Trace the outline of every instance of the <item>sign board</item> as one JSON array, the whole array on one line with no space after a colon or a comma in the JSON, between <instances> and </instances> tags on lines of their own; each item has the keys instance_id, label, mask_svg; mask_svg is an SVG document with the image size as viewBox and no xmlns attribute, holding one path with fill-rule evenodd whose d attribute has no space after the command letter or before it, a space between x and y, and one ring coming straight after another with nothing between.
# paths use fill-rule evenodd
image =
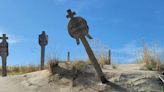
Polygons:
<instances>
[{"instance_id":1,"label":"sign board","mask_svg":"<svg viewBox=\"0 0 164 92\"><path fill-rule=\"evenodd\" d=\"M7 76L7 68L6 65L7 67L7 63L8 49L8 42L5 40L9 38L5 36L7 35L5 34L3 34L3 37L0 37L1 40L2 38L2 42L0 44L0 55L2 58L2 76Z\"/></svg>"},{"instance_id":2,"label":"sign board","mask_svg":"<svg viewBox=\"0 0 164 92\"><path fill-rule=\"evenodd\" d=\"M5 36L7 35L5 34L3 34L3 37L0 37L1 40L2 38L2 42L0 44L0 56L8 56L8 42L5 40L9 38Z\"/></svg>"},{"instance_id":3,"label":"sign board","mask_svg":"<svg viewBox=\"0 0 164 92\"><path fill-rule=\"evenodd\" d=\"M48 43L48 34L47 36L44 30L42 33L42 34L39 35L39 42L40 46L46 46Z\"/></svg>"},{"instance_id":4,"label":"sign board","mask_svg":"<svg viewBox=\"0 0 164 92\"><path fill-rule=\"evenodd\" d=\"M4 56L4 55L8 56L8 48L7 47L2 45L2 43L0 43L0 56Z\"/></svg>"},{"instance_id":5,"label":"sign board","mask_svg":"<svg viewBox=\"0 0 164 92\"><path fill-rule=\"evenodd\" d=\"M68 12L67 10L68 14L67 18L71 17L69 18L71 18L68 24L68 31L71 37L74 37L72 38L76 39L78 45L80 43L79 40L80 36L83 36L81 35L86 36L91 39L93 38L88 34L89 28L87 24L87 21L81 17L74 17L72 16L76 14L71 12L73 11L68 10Z\"/></svg>"},{"instance_id":6,"label":"sign board","mask_svg":"<svg viewBox=\"0 0 164 92\"><path fill-rule=\"evenodd\" d=\"M68 31L72 38L73 37L75 40L76 38L77 44L81 43L79 42L79 38L82 42L88 55L90 60L95 68L96 71L99 77L102 82L103 83L107 83L108 81L105 77L101 69L100 65L99 65L95 56L86 38L84 37L86 36L91 39L93 38L88 34L89 27L88 29L88 26L86 20L80 17L74 17L75 13L75 12L70 11L72 10L67 10L68 13L67 18L70 18L70 20L68 24Z\"/></svg>"}]
</instances>

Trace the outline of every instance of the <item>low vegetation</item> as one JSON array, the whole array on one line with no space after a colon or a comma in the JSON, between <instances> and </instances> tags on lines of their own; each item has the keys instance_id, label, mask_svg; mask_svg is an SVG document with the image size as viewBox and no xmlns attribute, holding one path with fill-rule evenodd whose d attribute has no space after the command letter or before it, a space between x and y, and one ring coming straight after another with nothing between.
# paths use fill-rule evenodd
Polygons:
<instances>
[{"instance_id":1,"label":"low vegetation","mask_svg":"<svg viewBox=\"0 0 164 92\"><path fill-rule=\"evenodd\" d=\"M147 44L144 44L143 51L144 52L140 55L142 55L140 59L138 59L137 63L139 63L144 64L144 65L147 70L162 71L164 70L164 63L163 65L162 60L160 56L160 55L159 51L158 53L155 47L152 48L154 49L147 49L149 48L145 45Z\"/></svg>"},{"instance_id":2,"label":"low vegetation","mask_svg":"<svg viewBox=\"0 0 164 92\"><path fill-rule=\"evenodd\" d=\"M112 66L113 69L117 69L118 66L114 64Z\"/></svg>"},{"instance_id":3,"label":"low vegetation","mask_svg":"<svg viewBox=\"0 0 164 92\"><path fill-rule=\"evenodd\" d=\"M50 72L52 75L56 73L55 70L55 69L58 65L59 63L57 59L50 59L48 62L48 68Z\"/></svg>"},{"instance_id":4,"label":"low vegetation","mask_svg":"<svg viewBox=\"0 0 164 92\"><path fill-rule=\"evenodd\" d=\"M9 75L16 75L21 74L28 73L32 72L37 71L39 70L39 66L37 65L30 65L24 66L20 66L16 65L18 66L8 66L7 69ZM0 67L0 74L1 76L2 68L2 67Z\"/></svg>"}]
</instances>

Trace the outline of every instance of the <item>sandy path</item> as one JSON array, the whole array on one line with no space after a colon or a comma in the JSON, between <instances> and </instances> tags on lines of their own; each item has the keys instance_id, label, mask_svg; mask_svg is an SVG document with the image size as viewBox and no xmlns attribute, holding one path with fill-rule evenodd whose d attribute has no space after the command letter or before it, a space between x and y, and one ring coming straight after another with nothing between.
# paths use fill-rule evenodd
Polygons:
<instances>
[{"instance_id":1,"label":"sandy path","mask_svg":"<svg viewBox=\"0 0 164 92\"><path fill-rule=\"evenodd\" d=\"M4 77L0 77L0 92L54 92L54 88L53 90L48 84L47 86L48 82L48 73L45 69L44 71L41 71L27 74L23 75L19 75Z\"/></svg>"},{"instance_id":2,"label":"sandy path","mask_svg":"<svg viewBox=\"0 0 164 92\"><path fill-rule=\"evenodd\" d=\"M33 92L31 90L26 88L22 85L21 86L20 81L24 80L23 79L23 77L19 76L15 76L13 77L0 77L0 92Z\"/></svg>"}]
</instances>

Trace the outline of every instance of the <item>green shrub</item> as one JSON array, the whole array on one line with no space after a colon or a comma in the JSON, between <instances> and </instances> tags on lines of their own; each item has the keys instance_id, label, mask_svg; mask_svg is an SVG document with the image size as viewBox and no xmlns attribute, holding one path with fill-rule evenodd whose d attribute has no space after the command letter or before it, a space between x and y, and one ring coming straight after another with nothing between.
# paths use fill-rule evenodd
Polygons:
<instances>
[{"instance_id":1,"label":"green shrub","mask_svg":"<svg viewBox=\"0 0 164 92\"><path fill-rule=\"evenodd\" d=\"M117 65L112 65L112 67L113 69L117 69Z\"/></svg>"},{"instance_id":2,"label":"green shrub","mask_svg":"<svg viewBox=\"0 0 164 92\"><path fill-rule=\"evenodd\" d=\"M149 70L153 70L154 66L153 68L153 65L145 65L145 67Z\"/></svg>"}]
</instances>

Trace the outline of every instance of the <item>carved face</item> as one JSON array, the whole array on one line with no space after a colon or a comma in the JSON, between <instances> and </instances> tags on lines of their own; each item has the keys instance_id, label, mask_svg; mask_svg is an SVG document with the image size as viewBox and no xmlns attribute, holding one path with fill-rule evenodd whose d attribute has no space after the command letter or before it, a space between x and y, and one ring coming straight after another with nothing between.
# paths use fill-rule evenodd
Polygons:
<instances>
[{"instance_id":1,"label":"carved face","mask_svg":"<svg viewBox=\"0 0 164 92\"><path fill-rule=\"evenodd\" d=\"M88 33L88 27L87 23L83 18L79 17L75 17L71 19L68 24L68 29L69 33L71 36L72 37L76 39L80 37L80 35L87 35Z\"/></svg>"},{"instance_id":2,"label":"carved face","mask_svg":"<svg viewBox=\"0 0 164 92\"><path fill-rule=\"evenodd\" d=\"M0 44L0 56L8 56L8 43L6 41L5 43L3 42L1 43Z\"/></svg>"},{"instance_id":3,"label":"carved face","mask_svg":"<svg viewBox=\"0 0 164 92\"><path fill-rule=\"evenodd\" d=\"M48 36L46 35L41 34L43 35L39 35L39 44L42 46L44 46L48 44Z\"/></svg>"}]
</instances>

